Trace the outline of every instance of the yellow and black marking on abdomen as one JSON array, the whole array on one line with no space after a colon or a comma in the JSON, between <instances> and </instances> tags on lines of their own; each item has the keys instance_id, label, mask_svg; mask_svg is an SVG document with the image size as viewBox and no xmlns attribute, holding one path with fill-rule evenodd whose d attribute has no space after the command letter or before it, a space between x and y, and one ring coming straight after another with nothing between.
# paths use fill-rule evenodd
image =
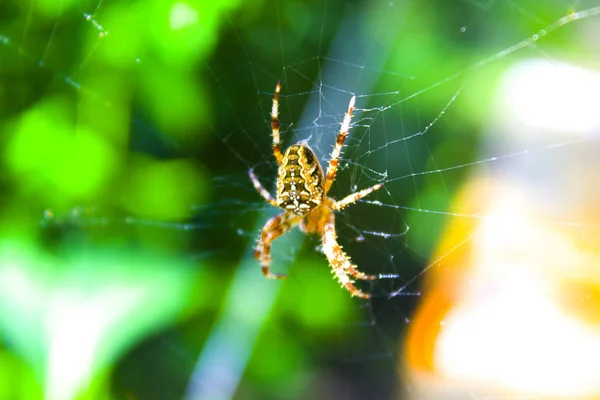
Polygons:
<instances>
[{"instance_id":1,"label":"yellow and black marking on abdomen","mask_svg":"<svg viewBox=\"0 0 600 400\"><path fill-rule=\"evenodd\" d=\"M298 215L305 216L312 210L322 204L324 196L324 178L321 166L314 152L307 146L303 144L296 144L289 147L285 153L278 173L277 190L277 202L279 206Z\"/></svg>"}]
</instances>

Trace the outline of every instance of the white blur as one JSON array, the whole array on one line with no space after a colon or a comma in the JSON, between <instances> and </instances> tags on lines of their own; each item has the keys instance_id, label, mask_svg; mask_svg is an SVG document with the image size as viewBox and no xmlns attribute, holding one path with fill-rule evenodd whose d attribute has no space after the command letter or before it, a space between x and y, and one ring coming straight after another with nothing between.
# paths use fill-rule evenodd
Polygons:
<instances>
[{"instance_id":1,"label":"white blur","mask_svg":"<svg viewBox=\"0 0 600 400\"><path fill-rule=\"evenodd\" d=\"M454 398L458 396L513 398L554 398L569 399L598 398L600 394L600 236L599 186L600 164L598 137L600 130L600 73L552 60L531 60L514 66L506 72L497 89L486 152L482 158L506 154L513 155L485 164L486 170L472 180L455 206L458 213L477 213L480 218L469 233L471 237L461 256L453 259L454 264L444 266L431 290L444 292L444 299L451 298L450 304L436 304L435 295L429 296L427 312L417 313L418 326L430 326L429 331L414 331L409 334L410 352L418 354L414 346L430 347L431 360L427 363L415 356L405 358L405 373L415 386L415 398ZM430 343L418 337L432 337ZM452 274L452 267L461 274ZM454 241L464 240L464 235Z\"/></svg>"}]
</instances>

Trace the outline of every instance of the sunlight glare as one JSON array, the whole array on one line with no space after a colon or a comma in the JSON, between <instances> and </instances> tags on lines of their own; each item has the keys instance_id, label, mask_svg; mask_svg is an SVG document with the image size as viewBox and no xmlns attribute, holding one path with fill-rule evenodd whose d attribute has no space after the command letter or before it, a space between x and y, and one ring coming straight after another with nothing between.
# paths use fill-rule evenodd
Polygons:
<instances>
[{"instance_id":1,"label":"sunlight glare","mask_svg":"<svg viewBox=\"0 0 600 400\"><path fill-rule=\"evenodd\" d=\"M188 4L184 2L176 2L173 6L170 11L170 28L175 31L194 25L198 22L198 11L193 8Z\"/></svg>"},{"instance_id":2,"label":"sunlight glare","mask_svg":"<svg viewBox=\"0 0 600 400\"><path fill-rule=\"evenodd\" d=\"M512 119L503 123L516 125L523 129L528 129L530 133L559 132L574 134L581 134L600 127L600 114L597 110L600 99L600 72L591 70L553 60L530 60L510 69L500 84L501 89L498 98L502 99L511 98L510 103L500 99L501 104L498 109L501 116L510 115Z\"/></svg>"},{"instance_id":3,"label":"sunlight glare","mask_svg":"<svg viewBox=\"0 0 600 400\"><path fill-rule=\"evenodd\" d=\"M576 399L600 397L600 270L598 229L600 222L597 206L600 196L593 179L599 169L596 136L600 125L600 74L556 61L532 60L513 66L505 75L496 94L495 113L481 157L504 157L471 177L457 194L451 212L459 216L476 215L473 219L458 217L449 225L432 259L436 261L427 280L429 287L407 336L405 363L409 376L415 383L417 398L437 399L469 394L486 396ZM569 152L548 151L564 148Z\"/></svg>"}]
</instances>

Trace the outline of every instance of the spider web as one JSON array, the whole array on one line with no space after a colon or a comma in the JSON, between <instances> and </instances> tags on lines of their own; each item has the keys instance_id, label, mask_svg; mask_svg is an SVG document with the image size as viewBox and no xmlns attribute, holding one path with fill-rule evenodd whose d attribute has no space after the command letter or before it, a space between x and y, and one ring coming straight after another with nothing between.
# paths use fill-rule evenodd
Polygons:
<instances>
[{"instance_id":1,"label":"spider web","mask_svg":"<svg viewBox=\"0 0 600 400\"><path fill-rule=\"evenodd\" d=\"M555 66L566 60L597 70L598 53L589 43L600 14L598 1L553 1L542 4L526 1L475 1L449 5L444 2L277 2L272 4L224 6L218 39L197 63L195 74L209 110L198 110L197 127L191 134L181 133L191 126L162 124L160 104L152 107L140 94L128 105L113 103L113 95L85 82L103 71L99 55L114 50L135 78L146 67L169 73L168 62L143 49L119 53L119 40L127 40L123 32L109 24L120 1L96 0L77 4L0 1L5 27L0 29L0 65L6 72L3 86L21 85L39 93L22 101L11 88L0 93L3 120L10 121L45 96L69 96L73 107L91 103L95 115L111 115L120 107L130 107L125 118L130 132L128 152L164 160L185 159L202 165L205 200L189 203L189 217L174 220L146 217L119 208L109 199L121 196L107 188L106 199L93 199L68 210L48 203L45 210L29 210L45 232L86 232L86 246L94 246L107 231L132 231L194 240L179 257L217 281L210 294L213 302L188 319L129 350L116 365L114 392L144 397L157 388L161 398L361 398L419 398L418 384L399 374L405 331L412 329L415 310L428 292L435 269L448 270L447 263L476 241L478 230L471 231L447 247L440 246L448 227L491 221L482 209L463 211L453 203L469 179L483 173L535 181L536 176L519 176L526 166L568 162L596 144L594 137L552 135L515 139L496 133L511 123L488 111L496 105L492 84L512 65L531 59ZM383 188L335 215L340 245L362 272L380 275L381 280L357 285L374 296L368 301L350 301L329 275L319 240L293 231L275 243L272 270L291 274L287 282L263 282L252 254L261 226L276 213L255 191L247 175L250 168L273 194L277 166L271 150L270 111L274 86L282 80L279 114L283 148L303 140L310 145L325 167L351 95L356 95L357 106L330 196L337 199L381 181ZM571 229L582 237L597 235L598 225L571 206L562 206L556 218L537 217L537 223ZM485 387L460 389L458 397L506 397L510 395ZM561 113L536 97L520 103L527 117L537 112L527 106L537 102L543 113ZM71 50L64 48L66 34L91 39ZM589 166L573 175L584 181L594 166ZM316 311L327 302L341 303L320 314ZM290 354L286 361L270 358L279 351ZM581 117L566 127L577 132ZM143 367L148 359L158 360L155 368ZM179 372L165 376L166 364ZM141 371L149 378L136 381L135 374ZM590 296L587 290L576 299L582 302ZM548 84L559 93L562 82ZM545 195L560 197L553 188ZM510 217L518 212L508 204ZM592 78L582 78L592 89ZM166 34L157 27L152 34Z\"/></svg>"}]
</instances>

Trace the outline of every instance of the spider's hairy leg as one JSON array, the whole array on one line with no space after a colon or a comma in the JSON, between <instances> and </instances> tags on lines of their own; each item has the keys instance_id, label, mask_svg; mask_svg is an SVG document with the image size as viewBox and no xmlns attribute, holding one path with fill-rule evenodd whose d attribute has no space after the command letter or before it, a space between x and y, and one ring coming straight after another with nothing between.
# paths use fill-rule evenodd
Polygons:
<instances>
[{"instance_id":1,"label":"spider's hairy leg","mask_svg":"<svg viewBox=\"0 0 600 400\"><path fill-rule=\"evenodd\" d=\"M262 229L261 232L259 241L254 254L255 258L261 263L261 269L264 276L271 279L283 279L287 278L287 274L281 274L270 272L271 254L271 244L275 239L289 231L293 227L300 221L301 217L288 212L284 212L269 219Z\"/></svg>"},{"instance_id":2,"label":"spider's hairy leg","mask_svg":"<svg viewBox=\"0 0 600 400\"><path fill-rule=\"evenodd\" d=\"M340 156L343 145L349 131L355 105L355 96L352 96L349 103L348 108L341 125L340 131L337 136L336 143L332 151L326 174L325 188L324 189L326 194L331 186L335 178L337 171Z\"/></svg>"},{"instance_id":3,"label":"spider's hairy leg","mask_svg":"<svg viewBox=\"0 0 600 400\"><path fill-rule=\"evenodd\" d=\"M360 199L381 188L384 185L381 183L371 187L349 195L342 199L333 203L331 207L335 212L341 210L347 206L354 203Z\"/></svg>"},{"instance_id":4,"label":"spider's hairy leg","mask_svg":"<svg viewBox=\"0 0 600 400\"><path fill-rule=\"evenodd\" d=\"M323 235L322 239L323 243L323 250L336 276L342 285L350 292L351 296L355 296L367 299L370 298L370 295L359 290L353 285L353 281L349 278L348 274L356 277L360 279L377 279L373 276L366 275L358 271L349 258L343 251L337 241L334 222L334 216L331 212L324 227Z\"/></svg>"},{"instance_id":5,"label":"spider's hairy leg","mask_svg":"<svg viewBox=\"0 0 600 400\"><path fill-rule=\"evenodd\" d=\"M282 157L280 140L279 121L278 117L279 99L279 95L281 86L281 82L279 81L276 86L272 104L271 117L271 122L273 142L273 152L276 159L278 165L282 164Z\"/></svg>"},{"instance_id":6,"label":"spider's hairy leg","mask_svg":"<svg viewBox=\"0 0 600 400\"><path fill-rule=\"evenodd\" d=\"M378 275L368 275L358 270L354 264L348 263L349 264L345 266L345 268L350 275L358 279L365 280L375 280L379 278ZM344 252L344 254L348 259L348 257Z\"/></svg>"},{"instance_id":7,"label":"spider's hairy leg","mask_svg":"<svg viewBox=\"0 0 600 400\"><path fill-rule=\"evenodd\" d=\"M249 169L249 176L255 188L265 200L273 206L278 208L278 205L276 201L271 195L262 185L258 179L255 175L252 169Z\"/></svg>"}]
</instances>

